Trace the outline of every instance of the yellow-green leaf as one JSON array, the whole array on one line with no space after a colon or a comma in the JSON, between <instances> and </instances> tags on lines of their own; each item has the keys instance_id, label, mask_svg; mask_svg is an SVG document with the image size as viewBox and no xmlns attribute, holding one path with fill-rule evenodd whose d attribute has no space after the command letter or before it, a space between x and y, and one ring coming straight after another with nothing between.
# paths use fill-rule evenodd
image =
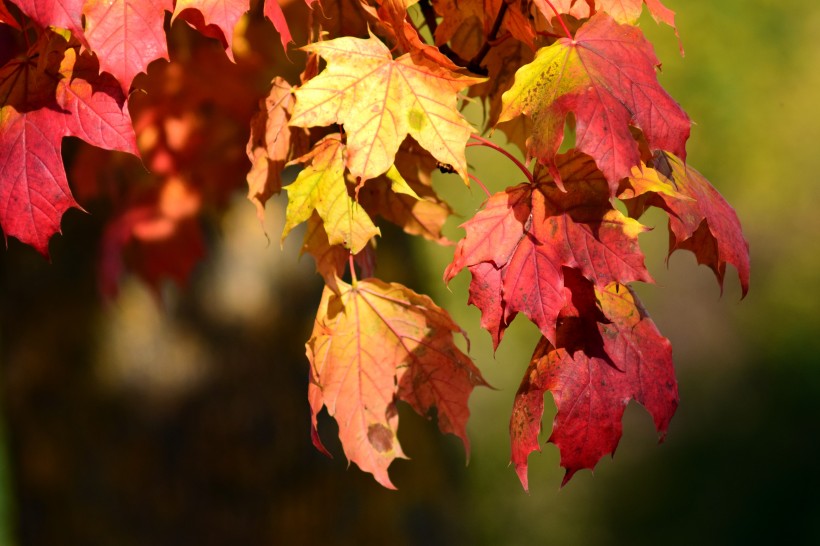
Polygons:
<instances>
[{"instance_id":1,"label":"yellow-green leaf","mask_svg":"<svg viewBox=\"0 0 820 546\"><path fill-rule=\"evenodd\" d=\"M381 233L365 210L349 195L344 176L344 166L345 148L338 135L331 135L318 142L312 151L296 161L310 163L298 176L294 182L285 188L288 193L288 203L282 239L297 225L307 220L315 209L323 220L330 244L341 244L355 254L361 251L372 237Z\"/></svg>"}]
</instances>

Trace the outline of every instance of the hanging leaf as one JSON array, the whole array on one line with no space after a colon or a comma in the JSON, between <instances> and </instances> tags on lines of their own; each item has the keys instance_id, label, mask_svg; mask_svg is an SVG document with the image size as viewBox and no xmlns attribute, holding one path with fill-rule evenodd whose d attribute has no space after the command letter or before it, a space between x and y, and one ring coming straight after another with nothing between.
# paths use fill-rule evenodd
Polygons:
<instances>
[{"instance_id":1,"label":"hanging leaf","mask_svg":"<svg viewBox=\"0 0 820 546\"><path fill-rule=\"evenodd\" d=\"M435 407L440 430L459 437L469 451L465 425L470 412L466 402L474 387L486 384L471 360L454 345L453 334L460 331L448 314L429 299L395 283L388 284L376 279L366 279L350 285L338 281L340 293L325 289L307 351L311 366L310 398L314 417L323 405L339 424L339 435L347 458L375 477L385 487L394 488L386 471L394 458L403 458L404 454L396 437L398 425L397 400L406 401L420 414L427 415Z\"/></svg>"}]
</instances>

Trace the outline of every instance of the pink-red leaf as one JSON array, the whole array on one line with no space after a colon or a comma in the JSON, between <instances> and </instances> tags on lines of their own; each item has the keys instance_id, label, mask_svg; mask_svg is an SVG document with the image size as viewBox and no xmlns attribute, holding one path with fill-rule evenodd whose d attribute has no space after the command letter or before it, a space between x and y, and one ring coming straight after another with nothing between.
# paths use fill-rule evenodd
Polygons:
<instances>
[{"instance_id":1,"label":"pink-red leaf","mask_svg":"<svg viewBox=\"0 0 820 546\"><path fill-rule=\"evenodd\" d=\"M74 49L68 49L61 67L62 78L57 87L57 102L67 115L66 121L67 133L71 136L79 137L90 144L110 150L116 150L139 155L136 143L136 139L125 99L117 82L108 73L98 74L98 63L88 55L77 57Z\"/></svg>"},{"instance_id":2,"label":"pink-red leaf","mask_svg":"<svg viewBox=\"0 0 820 546\"><path fill-rule=\"evenodd\" d=\"M52 235L60 231L60 221L64 211L77 206L68 186L61 156L61 140L65 133L65 125L61 115L46 109L40 109L28 112L18 112L8 106L0 116L0 170L2 177L0 188L0 222L7 237L12 236L33 247L44 255L48 255L48 242Z\"/></svg>"},{"instance_id":3,"label":"pink-red leaf","mask_svg":"<svg viewBox=\"0 0 820 546\"><path fill-rule=\"evenodd\" d=\"M535 183L520 185L489 198L485 208L464 224L467 235L458 243L453 261L444 273L447 281L467 266L473 274L469 301L482 309L482 326L487 327L497 346L506 327L519 311L531 319L551 342L555 342L555 323L566 302L563 268L575 268L601 288L612 282L651 281L638 245L638 237L646 228L634 220L626 217L612 206L606 181L589 157L576 151L571 151L558 157L556 162L567 191L559 190L544 169L537 170ZM480 263L490 263L495 270L486 267L476 268Z\"/></svg>"},{"instance_id":4,"label":"pink-red leaf","mask_svg":"<svg viewBox=\"0 0 820 546\"><path fill-rule=\"evenodd\" d=\"M61 156L62 139L66 136L77 136L92 144L105 148L137 153L135 138L122 91L109 78L98 76L96 64L86 56L78 58L74 48L66 49L65 39L46 30L31 48L23 62L11 63L0 69L0 222L6 235L15 237L47 256L49 238L59 231L62 215L68 209L77 206L68 186Z\"/></svg>"},{"instance_id":5,"label":"pink-red leaf","mask_svg":"<svg viewBox=\"0 0 820 546\"><path fill-rule=\"evenodd\" d=\"M283 49L287 50L287 45L293 41L287 22L282 9L277 0L264 0L264 15L270 19L280 36L280 39ZM311 2L307 1L309 6Z\"/></svg>"},{"instance_id":6,"label":"pink-red leaf","mask_svg":"<svg viewBox=\"0 0 820 546\"><path fill-rule=\"evenodd\" d=\"M173 5L172 0L86 0L83 14L86 18L85 36L92 50L96 53L102 70L111 73L119 82L126 96L136 74L147 71L147 67L150 62L157 59L168 59L167 43L163 25L165 11L172 11Z\"/></svg>"},{"instance_id":7,"label":"pink-red leaf","mask_svg":"<svg viewBox=\"0 0 820 546\"><path fill-rule=\"evenodd\" d=\"M595 15L579 29L574 39L562 38L551 46L539 50L534 61L518 70L513 87L503 94L503 108L498 122L508 121L520 115L528 115L534 121L534 133L528 141L528 152L549 168L558 180L555 158L564 136L565 117L571 112L576 116L576 148L591 156L605 176L614 195L621 179L629 175L632 167L640 163L639 147L631 133L630 125L641 129L651 149L671 151L680 157L685 157L685 144L689 135L690 121L680 107L659 85L655 71L659 63L651 45L636 27L618 24L605 14Z\"/></svg>"}]
</instances>

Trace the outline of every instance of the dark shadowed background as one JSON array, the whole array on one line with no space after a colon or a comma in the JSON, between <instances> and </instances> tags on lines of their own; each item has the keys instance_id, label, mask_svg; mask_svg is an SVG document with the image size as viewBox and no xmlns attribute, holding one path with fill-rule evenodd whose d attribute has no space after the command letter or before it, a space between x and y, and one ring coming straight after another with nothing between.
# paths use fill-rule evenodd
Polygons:
<instances>
[{"instance_id":1,"label":"dark shadowed background","mask_svg":"<svg viewBox=\"0 0 820 546\"><path fill-rule=\"evenodd\" d=\"M321 419L320 431L335 459L326 459L310 446L305 349L322 284L308 257L298 261L298 234L278 248L285 198L274 198L267 215L268 243L242 190L244 172L232 173L239 193L225 199L226 212L201 215L207 257L193 270L187 288L164 283L157 295L135 276L125 276L117 297L105 302L99 295L99 254L107 223L116 215L105 199L79 200L90 214L70 211L51 247L51 264L12 239L0 258L0 544L36 545L341 544L663 544L820 543L820 471L817 458L820 387L820 121L820 11L812 2L670 0L687 54L681 59L675 34L646 17L641 22L663 61L662 83L696 121L688 147L690 163L708 177L737 210L752 248L752 287L744 302L732 269L722 295L711 272L685 253L675 254L665 265L666 227L660 215L643 219L657 229L641 238L656 285L639 288L646 307L674 348L682 401L665 443L658 447L649 416L634 403L626 411L624 435L614 460L604 459L594 472L582 471L562 490L556 449L549 444L530 458L530 494L524 493L509 463L507 427L512 398L538 336L534 328L517 320L495 357L474 308L467 308L466 273L445 288L439 279L453 249L407 238L386 226L379 244L379 278L405 283L434 297L470 333L472 354L495 390L481 389L472 396L470 464L456 438L439 436L435 425L402 408L400 438L411 461L398 461L390 471L400 491L386 491L354 466L348 469L330 419ZM491 191L519 181L502 157L473 150L468 158ZM470 215L483 200L454 177L441 175L435 185L463 216ZM66 158L75 192L88 185L80 165L91 157L80 142L70 141ZM213 109L216 101L195 117L231 128ZM457 217L447 228L452 239L460 236ZM243 128L236 126L239 154L244 153ZM555 410L548 399L547 427Z\"/></svg>"}]
</instances>

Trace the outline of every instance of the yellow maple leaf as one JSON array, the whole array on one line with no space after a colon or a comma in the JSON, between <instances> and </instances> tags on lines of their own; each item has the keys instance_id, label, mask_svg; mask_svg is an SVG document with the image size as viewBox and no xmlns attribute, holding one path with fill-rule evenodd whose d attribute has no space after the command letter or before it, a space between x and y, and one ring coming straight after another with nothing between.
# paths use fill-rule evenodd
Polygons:
<instances>
[{"instance_id":1,"label":"yellow maple leaf","mask_svg":"<svg viewBox=\"0 0 820 546\"><path fill-rule=\"evenodd\" d=\"M288 193L288 203L282 239L297 225L307 220L315 209L323 220L330 244L341 244L355 254L361 251L372 237L381 233L365 210L349 195L344 176L344 166L345 148L338 135L331 135L319 141L309 153L295 161L302 163L311 162L309 166L302 170L295 181L284 188Z\"/></svg>"},{"instance_id":2,"label":"yellow maple leaf","mask_svg":"<svg viewBox=\"0 0 820 546\"><path fill-rule=\"evenodd\" d=\"M336 123L343 124L347 137L347 166L351 174L362 182L385 173L394 162L396 151L409 133L440 162L452 165L466 182L467 174L465 145L473 128L457 110L457 95L459 91L484 79L457 74L437 65L417 52L406 54L394 60L388 48L371 34L368 39L345 37L308 45L302 48L309 52L315 52L327 61L327 69L295 91L296 101L290 124L301 127L324 126Z\"/></svg>"}]
</instances>

